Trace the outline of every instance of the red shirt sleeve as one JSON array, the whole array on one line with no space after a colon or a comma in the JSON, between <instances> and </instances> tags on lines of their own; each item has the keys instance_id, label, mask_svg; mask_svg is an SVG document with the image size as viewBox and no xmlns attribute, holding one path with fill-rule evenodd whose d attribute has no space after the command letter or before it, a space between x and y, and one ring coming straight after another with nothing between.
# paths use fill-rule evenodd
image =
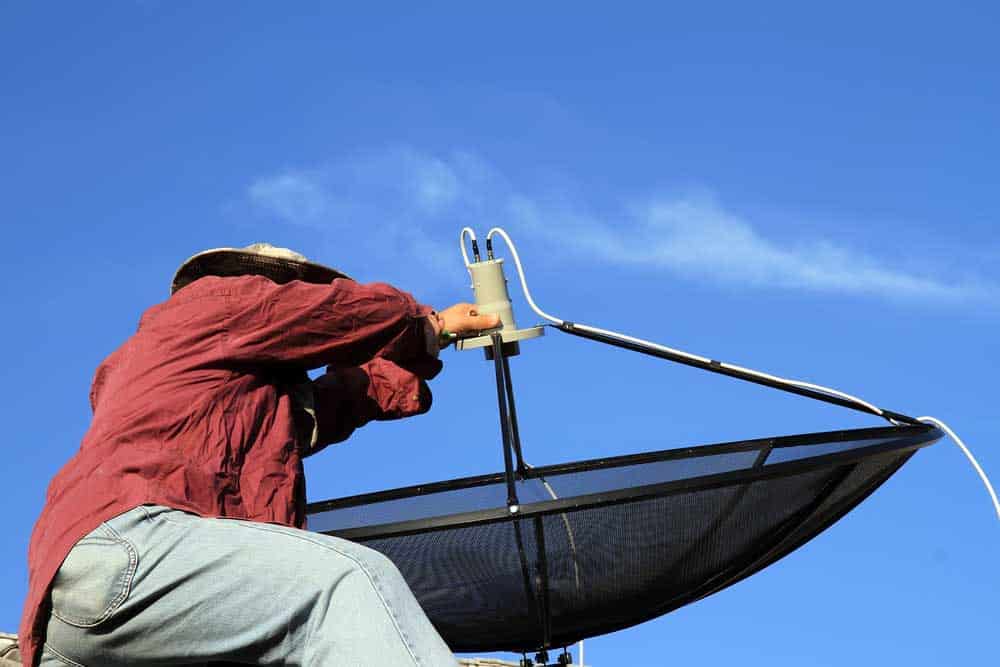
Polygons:
<instances>
[{"instance_id":1,"label":"red shirt sleeve","mask_svg":"<svg viewBox=\"0 0 1000 667\"><path fill-rule=\"evenodd\" d=\"M392 420L424 413L431 408L432 395L426 382L416 374L384 358L376 358L358 367L331 369L313 382L314 407L318 430L317 444L305 455L310 455L331 444L345 440L356 429L374 420Z\"/></svg>"},{"instance_id":2,"label":"red shirt sleeve","mask_svg":"<svg viewBox=\"0 0 1000 667\"><path fill-rule=\"evenodd\" d=\"M255 364L289 364L306 368L315 368L325 365L337 368L360 366L377 357L394 361L425 378L435 374L441 365L427 352L426 317L433 309L416 302L411 295L384 283L360 284L347 279L337 279L327 286L295 281L278 286L261 277L254 277L256 290L241 293L231 301L226 334L227 354L238 362Z\"/></svg>"}]
</instances>

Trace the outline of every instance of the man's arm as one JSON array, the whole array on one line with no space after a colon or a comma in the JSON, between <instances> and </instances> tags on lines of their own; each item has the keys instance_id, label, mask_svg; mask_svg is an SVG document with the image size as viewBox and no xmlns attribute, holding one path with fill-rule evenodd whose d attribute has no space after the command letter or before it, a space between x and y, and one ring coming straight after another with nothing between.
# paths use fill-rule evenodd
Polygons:
<instances>
[{"instance_id":1,"label":"man's arm","mask_svg":"<svg viewBox=\"0 0 1000 667\"><path fill-rule=\"evenodd\" d=\"M424 413L431 408L432 396L426 381L416 374L383 358L377 358L358 367L331 369L312 382L314 413L317 424L316 443L302 455L308 456L316 453L329 445L345 440L357 429L371 421L393 420Z\"/></svg>"},{"instance_id":2,"label":"man's arm","mask_svg":"<svg viewBox=\"0 0 1000 667\"><path fill-rule=\"evenodd\" d=\"M432 307L419 304L412 296L385 283L360 284L348 279L339 279L328 285L318 285L296 281L276 286L260 276L245 279L258 282L257 288L233 295L230 300L226 339L227 353L237 362L255 364L288 364L303 368L316 368L327 365L341 367L358 366L377 356L395 360L416 360L426 356L425 326Z\"/></svg>"},{"instance_id":3,"label":"man's arm","mask_svg":"<svg viewBox=\"0 0 1000 667\"><path fill-rule=\"evenodd\" d=\"M425 325L425 344L428 349L426 355L413 362L395 362L378 357L365 364L351 368L328 368L327 373L312 382L314 413L317 424L317 441L304 455L309 456L332 444L345 440L358 428L374 420L391 420L424 413L431 408L432 395L426 381L434 377L441 368L440 362L436 359L441 332L448 331L460 334L493 327L499 324L497 315L479 315L472 304L459 303L439 313L433 312Z\"/></svg>"}]
</instances>

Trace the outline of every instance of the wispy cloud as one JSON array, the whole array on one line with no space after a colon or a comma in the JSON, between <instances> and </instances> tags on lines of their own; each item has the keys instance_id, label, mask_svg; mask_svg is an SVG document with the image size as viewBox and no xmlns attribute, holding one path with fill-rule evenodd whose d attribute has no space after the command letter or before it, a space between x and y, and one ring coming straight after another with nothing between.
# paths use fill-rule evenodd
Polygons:
<instances>
[{"instance_id":1,"label":"wispy cloud","mask_svg":"<svg viewBox=\"0 0 1000 667\"><path fill-rule=\"evenodd\" d=\"M591 259L639 270L667 271L688 279L756 289L788 289L862 295L897 300L931 300L939 303L995 299L1000 289L984 280L915 273L893 264L889 259L860 252L831 237L789 240L768 238L759 228L706 193L654 194L620 203L617 215L597 214L588 202L564 193L521 191L495 167L474 154L458 152L445 156L428 155L409 149L382 150L310 169L288 170L252 183L247 194L256 208L280 221L330 235L348 234L387 259L421 257L423 271L454 276L456 235L461 226L472 223L480 231L499 224L523 238L540 238L550 243L572 237L575 251Z\"/></svg>"}]
</instances>

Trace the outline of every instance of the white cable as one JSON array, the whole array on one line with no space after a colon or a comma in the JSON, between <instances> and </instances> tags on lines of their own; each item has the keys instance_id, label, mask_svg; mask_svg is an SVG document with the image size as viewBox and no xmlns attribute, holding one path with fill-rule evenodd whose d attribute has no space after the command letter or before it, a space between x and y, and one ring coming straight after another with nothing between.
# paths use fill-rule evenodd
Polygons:
<instances>
[{"instance_id":1,"label":"white cable","mask_svg":"<svg viewBox=\"0 0 1000 667\"><path fill-rule=\"evenodd\" d=\"M971 452L957 435L943 422L931 416L923 416L917 418L918 421L936 426L947 433L947 434L956 444L962 451L968 459L978 474L990 496L999 520L1000 518L1000 502L994 489L988 477L980 465Z\"/></svg>"},{"instance_id":2,"label":"white cable","mask_svg":"<svg viewBox=\"0 0 1000 667\"><path fill-rule=\"evenodd\" d=\"M708 358L696 355L638 338L588 325L578 323L574 323L573 327L613 337L621 340L635 343L646 346L665 352L673 354L704 363L710 363L712 360Z\"/></svg>"},{"instance_id":3,"label":"white cable","mask_svg":"<svg viewBox=\"0 0 1000 667\"><path fill-rule=\"evenodd\" d=\"M567 532L569 542L573 558L575 574L575 580L578 592L582 590L579 565L576 558L577 550L574 535L566 513L560 513ZM537 479L541 482L553 500L558 500L559 498L554 490L547 480L543 477L539 476ZM529 469L534 469L530 464L524 463L525 467Z\"/></svg>"},{"instance_id":4,"label":"white cable","mask_svg":"<svg viewBox=\"0 0 1000 667\"><path fill-rule=\"evenodd\" d=\"M868 402L847 393L827 387L803 381L780 377L729 363L717 362L719 366L769 380L818 391L849 400L865 407L894 424L899 423L883 415L883 410ZM636 343L703 363L712 363L711 359L654 343L649 341L594 327L587 325L574 323L574 327Z\"/></svg>"},{"instance_id":5,"label":"white cable","mask_svg":"<svg viewBox=\"0 0 1000 667\"><path fill-rule=\"evenodd\" d=\"M848 400L864 407L894 424L899 425L897 421L885 416L883 410L871 403L841 391L808 382L780 377L732 364L717 362L719 366L781 383L822 392ZM712 363L711 359L642 339L584 324L574 323L573 327L645 346L664 352L702 363ZM524 272L514 243L502 228L494 227L487 233L487 240L491 239L495 233L503 237L514 259L525 296L531 308L540 316L558 325L564 324L563 320L547 314L536 305L529 292Z\"/></svg>"},{"instance_id":6,"label":"white cable","mask_svg":"<svg viewBox=\"0 0 1000 667\"><path fill-rule=\"evenodd\" d=\"M571 526L565 513L561 513L562 519L567 532L570 545L573 557L576 585L578 591L582 590L578 560L576 559L577 550L575 541ZM558 500L558 497L554 490L547 480L543 477L538 477L553 500ZM579 651L579 660L578 667L584 667L584 640L578 641ZM524 463L525 467L529 469L534 468L530 464Z\"/></svg>"},{"instance_id":7,"label":"white cable","mask_svg":"<svg viewBox=\"0 0 1000 667\"><path fill-rule=\"evenodd\" d=\"M476 240L476 236L474 230L470 227L466 226L461 230L460 237L460 245L461 251L466 268L470 267L470 263L464 242L466 234L468 234L474 243Z\"/></svg>"},{"instance_id":8,"label":"white cable","mask_svg":"<svg viewBox=\"0 0 1000 667\"><path fill-rule=\"evenodd\" d=\"M866 407L894 424L899 424L895 420L885 417L882 410L876 406L855 396L827 387L803 381L778 377L754 370L726 363L720 363L721 366L753 375L759 377L768 379L818 391L849 400Z\"/></svg>"},{"instance_id":9,"label":"white cable","mask_svg":"<svg viewBox=\"0 0 1000 667\"><path fill-rule=\"evenodd\" d=\"M523 269L516 249L512 241L506 232L502 228L494 227L487 234L487 240L490 241L494 234L498 234L503 237L510 250L515 262L525 296L531 308L540 316L558 325L563 324L563 321L544 312L536 305L532 298L528 289Z\"/></svg>"}]
</instances>

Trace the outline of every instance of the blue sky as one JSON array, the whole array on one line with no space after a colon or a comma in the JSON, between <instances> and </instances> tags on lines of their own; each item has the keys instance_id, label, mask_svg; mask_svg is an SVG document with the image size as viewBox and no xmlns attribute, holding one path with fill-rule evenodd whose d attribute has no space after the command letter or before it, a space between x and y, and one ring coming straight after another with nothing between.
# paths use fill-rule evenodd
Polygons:
<instances>
[{"instance_id":1,"label":"blue sky","mask_svg":"<svg viewBox=\"0 0 1000 667\"><path fill-rule=\"evenodd\" d=\"M894 410L943 418L974 448L985 468L1000 477L1000 428L993 377L1000 359L1000 209L995 192L1000 168L999 12L992 3L840 3L821 8L800 3L633 4L604 9L573 3L367 5L360 11L310 3L38 3L0 6L0 176L8 279L1 282L6 359L0 404L7 426L0 629L15 630L26 582L25 551L49 479L75 450L89 420L87 392L95 365L133 331L142 310L164 298L177 263L201 248L265 241L295 248L364 280L388 280L439 306L471 297L456 241L461 227L505 226L518 242L536 302L554 315L618 329L719 359L834 386ZM923 452L861 507L806 547L730 590L652 622L587 642L588 664L657 664L960 665L994 657L1000 533L986 494L956 448L945 441ZM878 424L867 417L551 333L512 362L527 456L535 464L743 438ZM478 353L448 352L431 414L406 422L374 425L308 463L311 500L495 470L502 466L489 368ZM519 298L516 313L523 324L537 319Z\"/></svg>"}]
</instances>

